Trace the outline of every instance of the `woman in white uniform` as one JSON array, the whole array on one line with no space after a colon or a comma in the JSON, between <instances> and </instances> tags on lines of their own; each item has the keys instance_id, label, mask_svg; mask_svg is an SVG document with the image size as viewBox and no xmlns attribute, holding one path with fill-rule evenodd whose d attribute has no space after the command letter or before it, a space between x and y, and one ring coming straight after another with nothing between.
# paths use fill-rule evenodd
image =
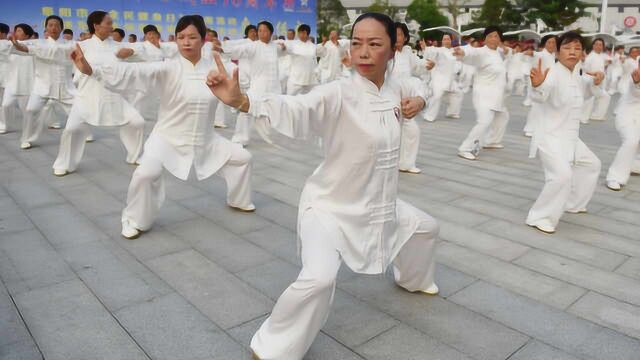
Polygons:
<instances>
[{"instance_id":1,"label":"woman in white uniform","mask_svg":"<svg viewBox=\"0 0 640 360\"><path fill-rule=\"evenodd\" d=\"M501 142L509 119L509 115L505 103L506 81L506 69L501 49L499 49L502 39L502 30L496 26L490 26L484 29L485 46L481 48L466 47L462 50L461 46L454 49L454 54L462 58L462 62L476 67L473 86L473 104L476 111L476 123L458 149L458 156L470 160L476 160L481 148L500 149L504 147Z\"/></svg>"},{"instance_id":2,"label":"woman in white uniform","mask_svg":"<svg viewBox=\"0 0 640 360\"><path fill-rule=\"evenodd\" d=\"M431 216L397 198L401 122L416 115L424 107L425 99L416 95L414 88L385 75L389 61L394 57L396 38L394 22L385 14L365 13L354 22L351 47L352 64L357 71L349 78L316 87L308 94L298 96L241 94L236 76L228 80L221 65L219 74L210 74L209 83L213 92L224 102L259 117L260 123L291 137L301 128L308 128L323 139L324 160L307 181L301 196L298 221L298 231L303 268L296 281L287 288L278 300L270 316L250 341L256 359L298 360L302 358L326 321L333 298L337 273L343 261L355 272L370 274L384 273L387 266L393 264L396 284L412 292L438 293L438 289L434 282L434 252L438 225Z\"/></svg>"},{"instance_id":3,"label":"woman in white uniform","mask_svg":"<svg viewBox=\"0 0 640 360\"><path fill-rule=\"evenodd\" d=\"M459 119L461 105L463 98L463 94L457 79L462 70L462 63L453 55L452 48L452 40L451 35L444 33L440 42L441 47L428 47L424 57L435 62L435 70L431 75L431 81L433 93L429 101L428 107L424 116L426 121L433 122L437 118L442 100L446 97L448 104L446 111L446 117Z\"/></svg>"},{"instance_id":4,"label":"woman in white uniform","mask_svg":"<svg viewBox=\"0 0 640 360\"><path fill-rule=\"evenodd\" d=\"M546 233L554 233L563 212L578 213L586 212L588 203L593 195L600 171L601 163L596 156L579 138L580 121L585 97L598 93L604 77L604 73L597 73L580 75L580 68L576 65L580 59L582 51L582 37L576 32L567 32L558 38L558 61L548 69L543 70L541 58L531 72L532 92L532 100L539 104L541 115L531 141L530 157L540 156L545 175L545 184L538 198L528 213L526 224Z\"/></svg>"},{"instance_id":5,"label":"woman in white uniform","mask_svg":"<svg viewBox=\"0 0 640 360\"><path fill-rule=\"evenodd\" d=\"M547 35L542 38L540 45L543 49L541 51L534 53L532 60L534 65L537 65L539 61L541 62L543 71L549 68L554 64L556 59L557 39L556 35ZM541 116L539 105L533 102L531 108L529 111L524 129L523 129L525 136L530 137L533 135L537 122Z\"/></svg>"},{"instance_id":6,"label":"woman in white uniform","mask_svg":"<svg viewBox=\"0 0 640 360\"><path fill-rule=\"evenodd\" d=\"M604 83L600 85L603 90L596 95L589 98L585 103L582 122L587 123L591 120L604 121L606 118L611 98L610 94L605 89L605 85ZM596 38L592 44L592 50L587 56L582 67L583 71L592 73L599 72L606 73L606 68L611 62L611 58L605 51L605 45L604 40L600 38Z\"/></svg>"},{"instance_id":7,"label":"woman in white uniform","mask_svg":"<svg viewBox=\"0 0 640 360\"><path fill-rule=\"evenodd\" d=\"M158 121L145 144L145 151L139 166L134 173L128 190L127 205L122 214L122 236L128 239L134 239L150 228L165 198L164 187L162 176L163 168L182 180L187 180L192 167L199 180L205 179L217 172L225 178L228 187L227 202L230 207L244 211L254 211L255 207L251 201L250 178L251 168L250 164L251 154L240 146L216 134L211 123L211 117L218 102L205 85L206 77L213 67L213 61L202 58L201 54L206 28L203 18L199 15L183 16L176 25L176 39L181 55L179 59L147 64L111 63L91 67L84 57L80 48L73 53L74 61L81 72L95 79L112 91L123 92L132 87L140 88L151 86L159 90L160 107L158 111Z\"/></svg>"}]
</instances>

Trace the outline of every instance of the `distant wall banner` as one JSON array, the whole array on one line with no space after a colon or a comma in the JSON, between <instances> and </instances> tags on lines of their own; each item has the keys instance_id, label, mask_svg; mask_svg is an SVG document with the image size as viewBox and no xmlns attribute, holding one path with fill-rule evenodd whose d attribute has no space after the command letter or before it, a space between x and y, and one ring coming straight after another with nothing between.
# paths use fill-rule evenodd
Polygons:
<instances>
[{"instance_id":1,"label":"distant wall banner","mask_svg":"<svg viewBox=\"0 0 640 360\"><path fill-rule=\"evenodd\" d=\"M42 35L45 18L50 15L59 15L65 22L65 28L70 28L76 33L87 30L86 20L89 13L95 10L103 10L109 12L114 21L114 26L124 29L127 34L134 33L140 36L145 25L152 24L157 26L165 39L168 34L173 34L178 19L183 15L198 14L204 17L207 27L216 30L220 36L228 36L232 38L242 37L245 27L249 24L255 24L262 20L268 20L274 25L276 34L283 36L288 28L295 28L304 22L312 27L312 35L316 30L316 0L90 0L0 0L0 22L7 23L12 27L19 23L26 23L31 25Z\"/></svg>"}]
</instances>

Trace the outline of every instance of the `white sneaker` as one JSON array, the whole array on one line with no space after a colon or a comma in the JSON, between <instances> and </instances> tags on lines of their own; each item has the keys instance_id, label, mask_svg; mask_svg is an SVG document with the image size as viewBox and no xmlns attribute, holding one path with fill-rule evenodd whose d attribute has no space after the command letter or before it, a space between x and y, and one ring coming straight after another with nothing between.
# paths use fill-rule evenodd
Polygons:
<instances>
[{"instance_id":1,"label":"white sneaker","mask_svg":"<svg viewBox=\"0 0 640 360\"><path fill-rule=\"evenodd\" d=\"M68 174L68 171L60 169L54 169L53 173L55 174L53 175L60 177L64 176Z\"/></svg>"},{"instance_id":2,"label":"white sneaker","mask_svg":"<svg viewBox=\"0 0 640 360\"><path fill-rule=\"evenodd\" d=\"M222 124L223 125L217 124L219 125L214 124L214 128L226 128L229 126Z\"/></svg>"},{"instance_id":3,"label":"white sneaker","mask_svg":"<svg viewBox=\"0 0 640 360\"><path fill-rule=\"evenodd\" d=\"M7 132L7 130L5 129L0 129L0 134L6 134Z\"/></svg>"},{"instance_id":4,"label":"white sneaker","mask_svg":"<svg viewBox=\"0 0 640 360\"><path fill-rule=\"evenodd\" d=\"M419 174L421 173L421 169L414 167L413 168L405 169L399 169L401 173L402 172L413 174Z\"/></svg>"},{"instance_id":5,"label":"white sneaker","mask_svg":"<svg viewBox=\"0 0 640 360\"><path fill-rule=\"evenodd\" d=\"M533 227L542 232L547 234L551 234L555 233L555 228L549 224L537 224L527 223L527 225Z\"/></svg>"},{"instance_id":6,"label":"white sneaker","mask_svg":"<svg viewBox=\"0 0 640 360\"><path fill-rule=\"evenodd\" d=\"M122 230L121 235L125 238L129 240L132 240L138 238L141 234L140 230L136 229L135 227L131 226L129 222L125 220L125 221L122 222Z\"/></svg>"},{"instance_id":7,"label":"white sneaker","mask_svg":"<svg viewBox=\"0 0 640 360\"><path fill-rule=\"evenodd\" d=\"M476 160L477 158L473 153L469 152L459 152L458 155L460 157L469 160Z\"/></svg>"},{"instance_id":8,"label":"white sneaker","mask_svg":"<svg viewBox=\"0 0 640 360\"><path fill-rule=\"evenodd\" d=\"M420 291L429 295L436 295L439 293L439 289L437 285L434 283L426 289L424 290L422 290Z\"/></svg>"},{"instance_id":9,"label":"white sneaker","mask_svg":"<svg viewBox=\"0 0 640 360\"><path fill-rule=\"evenodd\" d=\"M94 140L94 138L92 134L91 134L87 136L85 140L85 142L93 142Z\"/></svg>"},{"instance_id":10,"label":"white sneaker","mask_svg":"<svg viewBox=\"0 0 640 360\"><path fill-rule=\"evenodd\" d=\"M583 208L584 209L567 209L564 211L573 214L578 214L587 213L587 209Z\"/></svg>"},{"instance_id":11,"label":"white sneaker","mask_svg":"<svg viewBox=\"0 0 640 360\"><path fill-rule=\"evenodd\" d=\"M450 114L452 115L447 115L447 117L454 119L459 119L461 118L460 115L454 114Z\"/></svg>"},{"instance_id":12,"label":"white sneaker","mask_svg":"<svg viewBox=\"0 0 640 360\"><path fill-rule=\"evenodd\" d=\"M32 147L31 143L27 142L22 142L20 146L20 148L24 150L29 149Z\"/></svg>"},{"instance_id":13,"label":"white sneaker","mask_svg":"<svg viewBox=\"0 0 640 360\"><path fill-rule=\"evenodd\" d=\"M255 210L256 209L254 204L250 204L248 207L244 208L230 205L229 203L228 206L234 210L240 211L243 212L254 212Z\"/></svg>"},{"instance_id":14,"label":"white sneaker","mask_svg":"<svg viewBox=\"0 0 640 360\"><path fill-rule=\"evenodd\" d=\"M529 137L529 138L533 136L533 133L531 132L525 132L524 135L525 137Z\"/></svg>"},{"instance_id":15,"label":"white sneaker","mask_svg":"<svg viewBox=\"0 0 640 360\"><path fill-rule=\"evenodd\" d=\"M49 129L60 129L61 127L62 126L58 123L54 123L54 124L49 125Z\"/></svg>"},{"instance_id":16,"label":"white sneaker","mask_svg":"<svg viewBox=\"0 0 640 360\"><path fill-rule=\"evenodd\" d=\"M485 149L503 149L505 145L497 143L499 144L487 144L482 147Z\"/></svg>"},{"instance_id":17,"label":"white sneaker","mask_svg":"<svg viewBox=\"0 0 640 360\"><path fill-rule=\"evenodd\" d=\"M621 190L621 186L617 181L613 180L609 180L606 184L607 188L614 191L619 191Z\"/></svg>"},{"instance_id":18,"label":"white sneaker","mask_svg":"<svg viewBox=\"0 0 640 360\"><path fill-rule=\"evenodd\" d=\"M528 106L532 106L532 102L530 100L526 100L523 102L523 106L530 107Z\"/></svg>"}]
</instances>

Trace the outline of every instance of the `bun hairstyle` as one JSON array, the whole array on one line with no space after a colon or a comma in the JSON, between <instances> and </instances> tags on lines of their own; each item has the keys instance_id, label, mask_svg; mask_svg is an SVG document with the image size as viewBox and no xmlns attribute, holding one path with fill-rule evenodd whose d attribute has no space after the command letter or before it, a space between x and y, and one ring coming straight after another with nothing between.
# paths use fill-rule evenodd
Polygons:
<instances>
[{"instance_id":1,"label":"bun hairstyle","mask_svg":"<svg viewBox=\"0 0 640 360\"><path fill-rule=\"evenodd\" d=\"M390 39L390 44L392 51L395 47L395 44L397 40L395 22L388 16L384 14L370 12L372 13L364 13L359 16L354 23L352 27L351 40L353 37L353 32L357 24L361 21L367 19L373 19L377 21L385 27L386 32Z\"/></svg>"}]
</instances>

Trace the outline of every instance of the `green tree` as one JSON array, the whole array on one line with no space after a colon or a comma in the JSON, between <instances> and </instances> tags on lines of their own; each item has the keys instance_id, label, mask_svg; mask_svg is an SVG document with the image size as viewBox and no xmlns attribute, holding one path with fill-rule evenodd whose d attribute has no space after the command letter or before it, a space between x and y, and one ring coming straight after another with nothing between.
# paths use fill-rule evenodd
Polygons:
<instances>
[{"instance_id":1,"label":"green tree","mask_svg":"<svg viewBox=\"0 0 640 360\"><path fill-rule=\"evenodd\" d=\"M476 26L485 27L491 25L496 25L500 26L505 30L515 30L520 28L524 22L524 18L520 9L516 8L510 0L486 0L482 6L480 11L474 14L472 18L474 24L469 24L474 27Z\"/></svg>"},{"instance_id":2,"label":"green tree","mask_svg":"<svg viewBox=\"0 0 640 360\"><path fill-rule=\"evenodd\" d=\"M457 20L458 16L462 13L461 7L465 5L468 1L469 0L448 0L448 1L445 7L447 10L452 16L452 22L451 26L457 30L458 24Z\"/></svg>"},{"instance_id":3,"label":"green tree","mask_svg":"<svg viewBox=\"0 0 640 360\"><path fill-rule=\"evenodd\" d=\"M545 0L523 0L524 5L522 9L527 9L525 16L528 23L535 24L536 19L540 19L544 21L546 25L555 30L561 30L565 27L573 23L581 17L586 15L585 9L588 5L584 2L579 0L555 0L551 1Z\"/></svg>"},{"instance_id":4,"label":"green tree","mask_svg":"<svg viewBox=\"0 0 640 360\"><path fill-rule=\"evenodd\" d=\"M400 8L391 5L389 0L376 0L364 11L369 12L373 12L382 13L387 15L393 19L395 19L396 14L399 12Z\"/></svg>"},{"instance_id":5,"label":"green tree","mask_svg":"<svg viewBox=\"0 0 640 360\"><path fill-rule=\"evenodd\" d=\"M317 0L317 31L319 36L328 35L331 30L340 30L344 24L350 23L347 13L340 0Z\"/></svg>"},{"instance_id":6,"label":"green tree","mask_svg":"<svg viewBox=\"0 0 640 360\"><path fill-rule=\"evenodd\" d=\"M409 18L418 22L423 29L426 28L438 26L445 26L449 25L449 20L447 16L443 15L440 11L436 0L413 0L407 9L407 14Z\"/></svg>"}]
</instances>

